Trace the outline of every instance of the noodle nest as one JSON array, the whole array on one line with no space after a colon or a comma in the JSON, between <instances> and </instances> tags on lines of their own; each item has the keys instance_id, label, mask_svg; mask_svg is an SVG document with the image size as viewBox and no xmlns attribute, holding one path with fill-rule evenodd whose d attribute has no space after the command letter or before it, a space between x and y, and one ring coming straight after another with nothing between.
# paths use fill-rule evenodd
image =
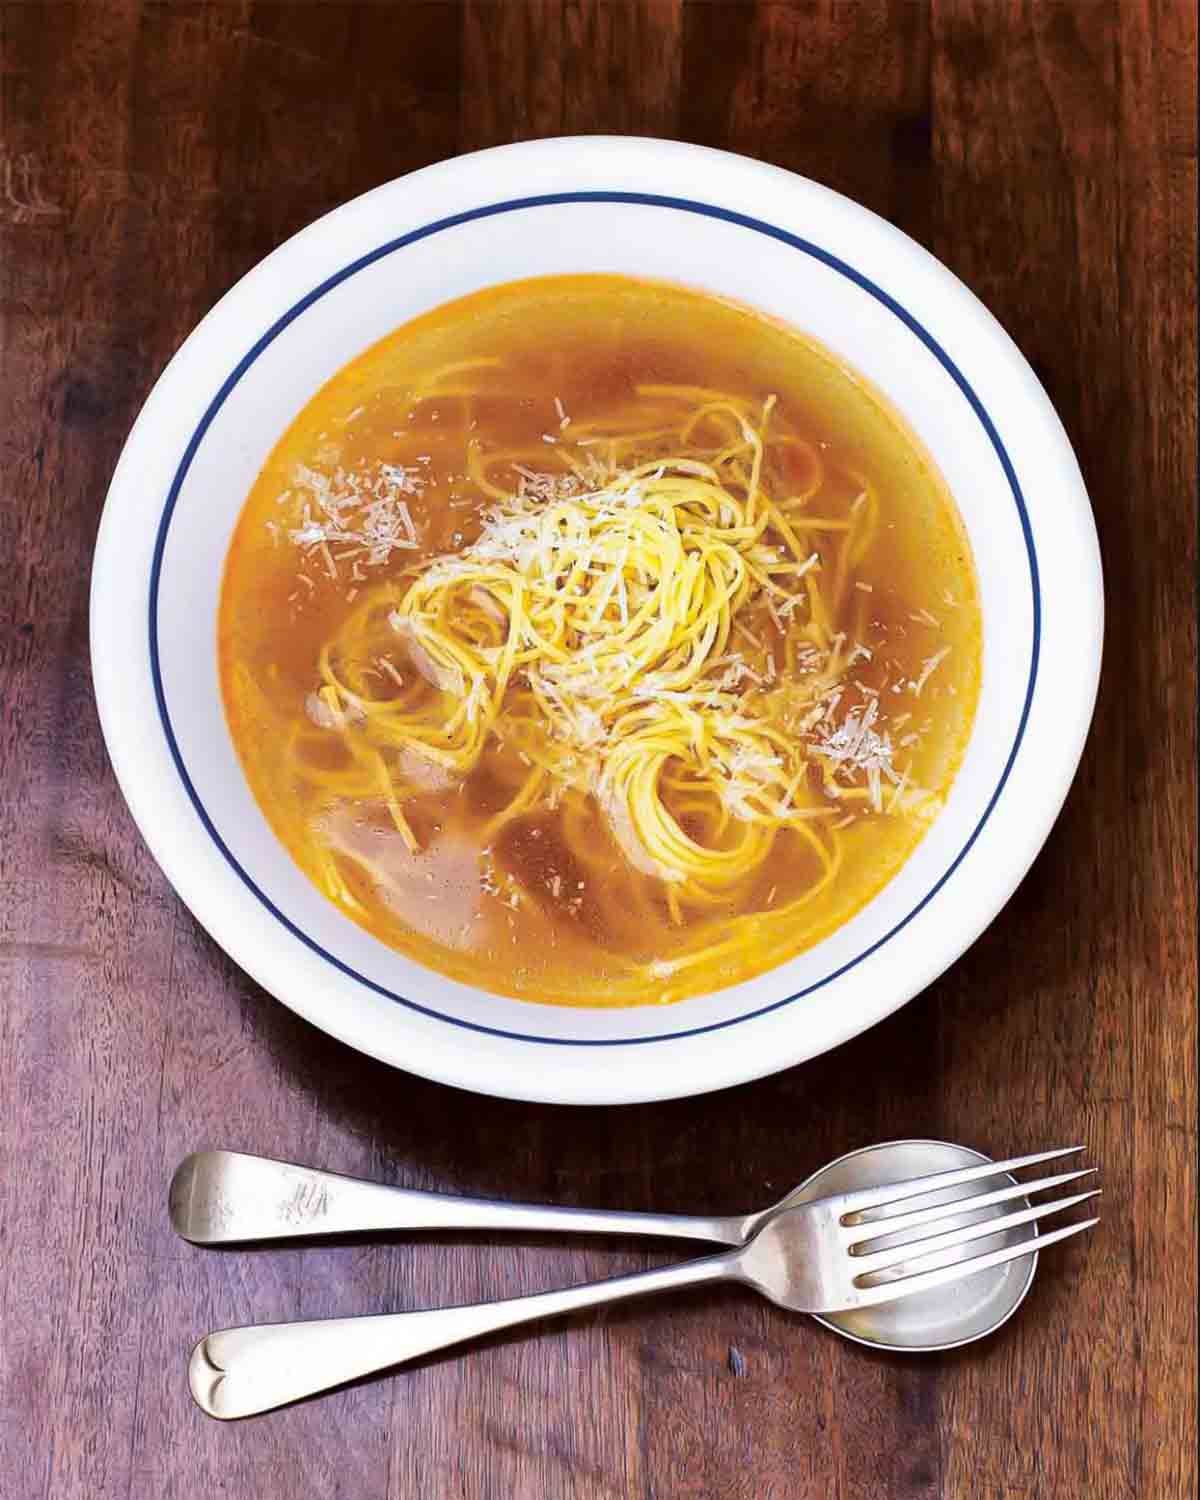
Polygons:
<instances>
[{"instance_id":1,"label":"noodle nest","mask_svg":"<svg viewBox=\"0 0 1200 1500\"><path fill-rule=\"evenodd\" d=\"M419 845L404 807L425 788L463 783L492 749L520 768L506 803L487 823L485 844L516 819L541 807L564 810L564 830L588 798L603 811L613 838L633 869L661 884L673 920L712 908L699 944L649 966L657 978L716 956L746 936L746 923L784 925L835 878L842 858L837 823L857 798L882 812L881 776L898 782L887 755L855 759L815 736L854 657L845 635L834 632L854 567L870 546L879 519L876 498L865 484L847 519L821 518L808 509L821 484L820 456L810 444L786 434L772 441L788 454L786 470L768 475L767 439L774 397L755 410L746 399L692 388L647 386L637 396L660 416L655 427L626 430L620 415L586 426L545 454L469 452L473 482L493 502L474 541L369 589L320 654L315 718L339 736L345 755L335 768L313 759L299 737L292 753L296 775L339 797L380 798L412 851ZM811 855L812 878L800 894L773 911L721 919L719 910L750 888L779 836L800 840ZM921 791L899 784L888 811L918 807ZM856 723L860 748L870 737L870 715Z\"/></svg>"}]
</instances>

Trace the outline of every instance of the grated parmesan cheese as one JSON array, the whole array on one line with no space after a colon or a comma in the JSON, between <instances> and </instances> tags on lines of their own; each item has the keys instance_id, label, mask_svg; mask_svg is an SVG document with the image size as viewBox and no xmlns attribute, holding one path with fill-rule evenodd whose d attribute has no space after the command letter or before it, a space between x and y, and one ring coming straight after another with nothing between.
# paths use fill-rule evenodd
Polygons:
<instances>
[{"instance_id":1,"label":"grated parmesan cheese","mask_svg":"<svg viewBox=\"0 0 1200 1500\"><path fill-rule=\"evenodd\" d=\"M300 524L289 529L288 538L305 553L319 557L331 579L338 579L337 561L363 557L366 564L373 567L387 563L395 550L415 550L419 545L415 525L405 497L420 493L416 470L382 462L374 471L337 468L329 474L305 465L296 465L291 488L279 499L301 506ZM335 557L330 543L340 547Z\"/></svg>"},{"instance_id":2,"label":"grated parmesan cheese","mask_svg":"<svg viewBox=\"0 0 1200 1500\"><path fill-rule=\"evenodd\" d=\"M908 684L909 691L919 697L929 679L944 659L950 654L951 648L946 646L932 656L924 660L919 676Z\"/></svg>"}]
</instances>

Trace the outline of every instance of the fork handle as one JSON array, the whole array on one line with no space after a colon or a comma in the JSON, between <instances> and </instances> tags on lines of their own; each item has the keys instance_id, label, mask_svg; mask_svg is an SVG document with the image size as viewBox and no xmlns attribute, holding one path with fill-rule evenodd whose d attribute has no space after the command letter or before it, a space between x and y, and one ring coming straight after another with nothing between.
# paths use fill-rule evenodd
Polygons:
<instances>
[{"instance_id":1,"label":"fork handle","mask_svg":"<svg viewBox=\"0 0 1200 1500\"><path fill-rule=\"evenodd\" d=\"M740 1251L734 1250L684 1263L579 1286L495 1302L397 1314L237 1327L209 1334L196 1345L189 1362L189 1387L196 1402L208 1415L225 1420L257 1414L421 1356L505 1328L598 1305L720 1280L740 1280Z\"/></svg>"},{"instance_id":2,"label":"fork handle","mask_svg":"<svg viewBox=\"0 0 1200 1500\"><path fill-rule=\"evenodd\" d=\"M758 1216L703 1217L578 1209L494 1201L400 1188L243 1153L205 1150L186 1157L177 1170L169 1189L169 1213L177 1233L197 1244L214 1245L370 1231L460 1229L508 1232L601 1233L692 1239L727 1245L742 1245Z\"/></svg>"}]
</instances>

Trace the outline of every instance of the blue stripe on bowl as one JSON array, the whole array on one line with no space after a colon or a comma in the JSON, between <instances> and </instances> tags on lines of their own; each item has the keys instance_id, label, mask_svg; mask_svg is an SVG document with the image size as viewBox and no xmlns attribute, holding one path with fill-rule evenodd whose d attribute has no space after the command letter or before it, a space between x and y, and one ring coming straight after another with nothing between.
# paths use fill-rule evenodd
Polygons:
<instances>
[{"instance_id":1,"label":"blue stripe on bowl","mask_svg":"<svg viewBox=\"0 0 1200 1500\"><path fill-rule=\"evenodd\" d=\"M1025 503L1013 466L993 421L969 383L941 345L903 306L869 278L823 248L759 219L685 198L614 191L591 191L531 196L487 205L433 222L385 244L338 271L293 305L253 346L224 381L188 443L168 493L157 532L150 582L149 637L152 678L159 713L171 756L199 818L219 850L249 890L292 935L335 968L376 993L421 1014L466 1030L530 1043L584 1047L626 1046L665 1042L725 1029L776 1011L827 986L889 942L923 910L957 870L991 816L1008 779L1025 732L1036 683L1041 637L1041 602L1037 556ZM1001 776L978 823L940 878L900 921L856 957L786 998L729 1020L638 1038L589 1039L539 1036L471 1022L420 1004L369 979L325 949L287 917L240 864L216 828L197 793L180 752L165 700L157 632L158 606L163 554L177 498L196 452L216 414L248 368L271 342L312 304L365 267L412 244L462 224L534 208L574 203L621 203L668 209L725 221L781 242L842 274L886 307L926 346L958 386L983 427L1005 473L1019 517L1029 562L1033 610L1032 649L1027 687L1018 728Z\"/></svg>"}]
</instances>

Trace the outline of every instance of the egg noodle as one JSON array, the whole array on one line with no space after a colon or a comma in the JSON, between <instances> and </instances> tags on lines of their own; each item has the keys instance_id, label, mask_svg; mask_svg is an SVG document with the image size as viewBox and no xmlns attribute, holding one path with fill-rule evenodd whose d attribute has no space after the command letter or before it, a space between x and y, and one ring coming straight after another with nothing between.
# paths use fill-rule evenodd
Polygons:
<instances>
[{"instance_id":1,"label":"egg noodle","mask_svg":"<svg viewBox=\"0 0 1200 1500\"><path fill-rule=\"evenodd\" d=\"M928 819L937 801L894 764L891 742L873 728L877 705L867 698L837 722L832 716L862 645L869 593L855 592L854 576L880 525L878 500L866 479L845 517L820 516L811 507L823 484L820 450L792 433L769 434L774 403L690 386L641 385L636 404L546 435L539 451L467 451L471 482L489 499L477 538L363 588L337 632L323 644L307 723L292 729L288 750L293 775L328 799L382 802L411 852L420 848L409 805L426 790L464 783L488 752L490 774L504 778L506 800L482 829L484 847L525 815L552 808L579 866L596 868L590 821L599 807L624 858L665 900L673 923L695 941L647 964L629 959L630 976L662 982L748 942L794 949L800 910L835 880L843 857L843 830L856 811ZM731 897L748 892L780 838L798 841L810 854L811 880L783 905L729 916ZM471 398L473 369L496 361L467 361L440 371L428 385L441 399ZM333 850L321 864L328 893L346 905L356 902ZM513 901L544 902L545 894L511 876ZM377 884L388 875L361 852L353 856ZM333 759L321 747L332 735L342 751Z\"/></svg>"}]
</instances>

